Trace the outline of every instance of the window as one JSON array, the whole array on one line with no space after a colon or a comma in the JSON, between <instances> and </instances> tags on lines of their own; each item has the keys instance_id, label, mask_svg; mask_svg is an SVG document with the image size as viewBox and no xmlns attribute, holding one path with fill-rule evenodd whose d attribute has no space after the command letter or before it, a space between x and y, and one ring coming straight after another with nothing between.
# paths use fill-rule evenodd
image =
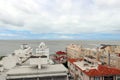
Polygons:
<instances>
[{"instance_id":1,"label":"window","mask_svg":"<svg viewBox=\"0 0 120 80\"><path fill-rule=\"evenodd\" d=\"M47 58L47 56L46 55L42 55L41 58Z\"/></svg>"},{"instance_id":2,"label":"window","mask_svg":"<svg viewBox=\"0 0 120 80\"><path fill-rule=\"evenodd\" d=\"M104 80L113 80L113 76L104 76Z\"/></svg>"},{"instance_id":3,"label":"window","mask_svg":"<svg viewBox=\"0 0 120 80\"><path fill-rule=\"evenodd\" d=\"M120 76L117 76L117 80L120 80Z\"/></svg>"},{"instance_id":4,"label":"window","mask_svg":"<svg viewBox=\"0 0 120 80\"><path fill-rule=\"evenodd\" d=\"M120 80L120 78L117 78L117 80Z\"/></svg>"},{"instance_id":5,"label":"window","mask_svg":"<svg viewBox=\"0 0 120 80\"><path fill-rule=\"evenodd\" d=\"M78 71L77 67L76 69L75 67L75 71Z\"/></svg>"},{"instance_id":6,"label":"window","mask_svg":"<svg viewBox=\"0 0 120 80\"><path fill-rule=\"evenodd\" d=\"M94 80L100 80L100 77L95 77Z\"/></svg>"},{"instance_id":7,"label":"window","mask_svg":"<svg viewBox=\"0 0 120 80\"><path fill-rule=\"evenodd\" d=\"M83 73L81 71L81 76L83 76Z\"/></svg>"},{"instance_id":8,"label":"window","mask_svg":"<svg viewBox=\"0 0 120 80\"><path fill-rule=\"evenodd\" d=\"M82 80L79 76L78 80Z\"/></svg>"}]
</instances>

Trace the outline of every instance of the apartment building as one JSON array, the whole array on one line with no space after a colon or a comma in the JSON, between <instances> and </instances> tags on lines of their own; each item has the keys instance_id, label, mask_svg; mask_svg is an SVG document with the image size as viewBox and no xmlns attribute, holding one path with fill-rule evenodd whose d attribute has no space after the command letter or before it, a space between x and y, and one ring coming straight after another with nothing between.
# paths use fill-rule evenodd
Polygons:
<instances>
[{"instance_id":1,"label":"apartment building","mask_svg":"<svg viewBox=\"0 0 120 80\"><path fill-rule=\"evenodd\" d=\"M82 52L82 47L78 45L73 44L69 44L71 45L68 45L66 49L67 57L70 58L83 58L84 54Z\"/></svg>"},{"instance_id":2,"label":"apartment building","mask_svg":"<svg viewBox=\"0 0 120 80\"><path fill-rule=\"evenodd\" d=\"M100 61L109 66L112 66L120 69L120 46L118 45L104 45L102 44L100 48L101 54L100 56L99 54L99 57Z\"/></svg>"},{"instance_id":3,"label":"apartment building","mask_svg":"<svg viewBox=\"0 0 120 80\"><path fill-rule=\"evenodd\" d=\"M94 60L93 61L90 59L79 60L77 59L69 59L68 62L69 70L70 74L74 77L74 80L120 80L120 69L118 69L111 67L103 65L102 66L100 62L93 62Z\"/></svg>"},{"instance_id":4,"label":"apartment building","mask_svg":"<svg viewBox=\"0 0 120 80\"><path fill-rule=\"evenodd\" d=\"M77 59L78 58L82 58L88 56L94 57L94 60L99 61L104 65L107 65L112 67L119 68L120 70L120 46L118 45L110 45L102 44L98 47L92 48L84 48L74 44L70 44L72 45L68 45L67 48L66 53L67 51L67 57L69 58L73 58Z\"/></svg>"}]
</instances>

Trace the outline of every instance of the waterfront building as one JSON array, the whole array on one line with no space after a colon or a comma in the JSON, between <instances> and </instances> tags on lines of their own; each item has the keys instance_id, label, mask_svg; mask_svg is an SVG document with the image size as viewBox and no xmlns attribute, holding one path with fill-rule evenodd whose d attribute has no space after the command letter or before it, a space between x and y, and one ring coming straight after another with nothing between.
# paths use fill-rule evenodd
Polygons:
<instances>
[{"instance_id":1,"label":"waterfront building","mask_svg":"<svg viewBox=\"0 0 120 80\"><path fill-rule=\"evenodd\" d=\"M108 45L102 44L100 48L101 52L101 55L99 57L100 59L99 60L105 64L109 66L115 67L120 69L120 46L118 45Z\"/></svg>"},{"instance_id":2,"label":"waterfront building","mask_svg":"<svg viewBox=\"0 0 120 80\"><path fill-rule=\"evenodd\" d=\"M83 58L84 54L82 52L82 47L78 45L73 44L69 44L71 45L68 45L66 49L67 57L70 58Z\"/></svg>"},{"instance_id":3,"label":"waterfront building","mask_svg":"<svg viewBox=\"0 0 120 80\"><path fill-rule=\"evenodd\" d=\"M23 58L27 58L31 56L33 49L27 44L22 44L20 49L13 51L15 52L11 55L14 55L20 57L22 59Z\"/></svg>"},{"instance_id":4,"label":"waterfront building","mask_svg":"<svg viewBox=\"0 0 120 80\"><path fill-rule=\"evenodd\" d=\"M49 55L50 57L49 53L49 49L45 44L44 42L41 42L39 46L38 47L37 49L36 47L36 54L34 55L39 56L43 56L43 55L47 57L48 61L49 59Z\"/></svg>"},{"instance_id":5,"label":"waterfront building","mask_svg":"<svg viewBox=\"0 0 120 80\"><path fill-rule=\"evenodd\" d=\"M99 62L94 62L88 59L80 60L73 59L69 59L68 61L68 65L70 74L74 77L74 80L120 80L120 69L118 69L116 68L103 65Z\"/></svg>"},{"instance_id":6,"label":"waterfront building","mask_svg":"<svg viewBox=\"0 0 120 80\"><path fill-rule=\"evenodd\" d=\"M2 80L68 80L68 75L67 77L68 71L62 64L54 64L52 60L49 57L49 48L45 45L46 44L42 42L36 50L36 53L35 54L31 54L31 47L30 49L27 45L21 46L23 47L19 50L16 50L14 54L7 56L7 58L3 58L2 62L3 61L7 61L5 62L8 64L5 65L5 63L1 65L0 64L0 69L2 72L0 74L4 74L5 75L0 75L0 78L2 78ZM6 67L5 67L6 65L8 66ZM2 69L4 68L5 70ZM24 61L23 59L24 57Z\"/></svg>"},{"instance_id":7,"label":"waterfront building","mask_svg":"<svg viewBox=\"0 0 120 80\"><path fill-rule=\"evenodd\" d=\"M68 79L67 76L67 69L61 64L56 64L54 65L42 65L42 68L40 69L36 67L38 66L28 65L24 65L16 67L12 69L7 72L7 76L6 79L9 80L67 80Z\"/></svg>"},{"instance_id":8,"label":"waterfront building","mask_svg":"<svg viewBox=\"0 0 120 80\"><path fill-rule=\"evenodd\" d=\"M94 61L100 61L103 65L107 65L112 67L119 68L120 70L120 46L118 45L111 45L101 44L100 46L93 48L82 48L74 44L70 44L72 45L68 45L66 50L67 54L67 57L70 58L75 58L75 59L79 58L83 58L84 57L85 58L87 56L95 58L94 59Z\"/></svg>"},{"instance_id":9,"label":"waterfront building","mask_svg":"<svg viewBox=\"0 0 120 80\"><path fill-rule=\"evenodd\" d=\"M66 63L67 61L67 53L62 51L57 51L55 55L54 56L54 61L57 63Z\"/></svg>"},{"instance_id":10,"label":"waterfront building","mask_svg":"<svg viewBox=\"0 0 120 80\"><path fill-rule=\"evenodd\" d=\"M2 71L4 71L4 69L10 69L14 67L18 64L20 64L27 60L32 54L32 49L29 45L28 47L28 44L22 44L20 49L14 51L14 53L10 54L2 59L0 62L0 64L2 67Z\"/></svg>"}]
</instances>

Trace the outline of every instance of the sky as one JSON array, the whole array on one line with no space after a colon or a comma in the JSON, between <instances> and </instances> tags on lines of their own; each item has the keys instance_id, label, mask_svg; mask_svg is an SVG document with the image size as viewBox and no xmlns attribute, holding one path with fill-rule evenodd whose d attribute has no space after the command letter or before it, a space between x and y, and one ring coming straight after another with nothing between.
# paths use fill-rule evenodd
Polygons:
<instances>
[{"instance_id":1,"label":"sky","mask_svg":"<svg viewBox=\"0 0 120 80\"><path fill-rule=\"evenodd\" d=\"M57 39L82 40L120 40L120 0L0 0L0 39L4 39L7 40L12 39L16 40L21 39L48 39L52 40Z\"/></svg>"}]
</instances>

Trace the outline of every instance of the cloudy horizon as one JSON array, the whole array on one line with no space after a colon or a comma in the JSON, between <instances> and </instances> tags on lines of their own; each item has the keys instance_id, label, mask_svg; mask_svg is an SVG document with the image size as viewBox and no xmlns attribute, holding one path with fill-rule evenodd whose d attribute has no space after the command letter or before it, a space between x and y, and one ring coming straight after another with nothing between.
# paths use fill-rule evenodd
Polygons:
<instances>
[{"instance_id":1,"label":"cloudy horizon","mask_svg":"<svg viewBox=\"0 0 120 80\"><path fill-rule=\"evenodd\" d=\"M119 33L120 35L120 1L118 0L28 0L0 0L0 39L83 39L90 40L120 40Z\"/></svg>"}]
</instances>

